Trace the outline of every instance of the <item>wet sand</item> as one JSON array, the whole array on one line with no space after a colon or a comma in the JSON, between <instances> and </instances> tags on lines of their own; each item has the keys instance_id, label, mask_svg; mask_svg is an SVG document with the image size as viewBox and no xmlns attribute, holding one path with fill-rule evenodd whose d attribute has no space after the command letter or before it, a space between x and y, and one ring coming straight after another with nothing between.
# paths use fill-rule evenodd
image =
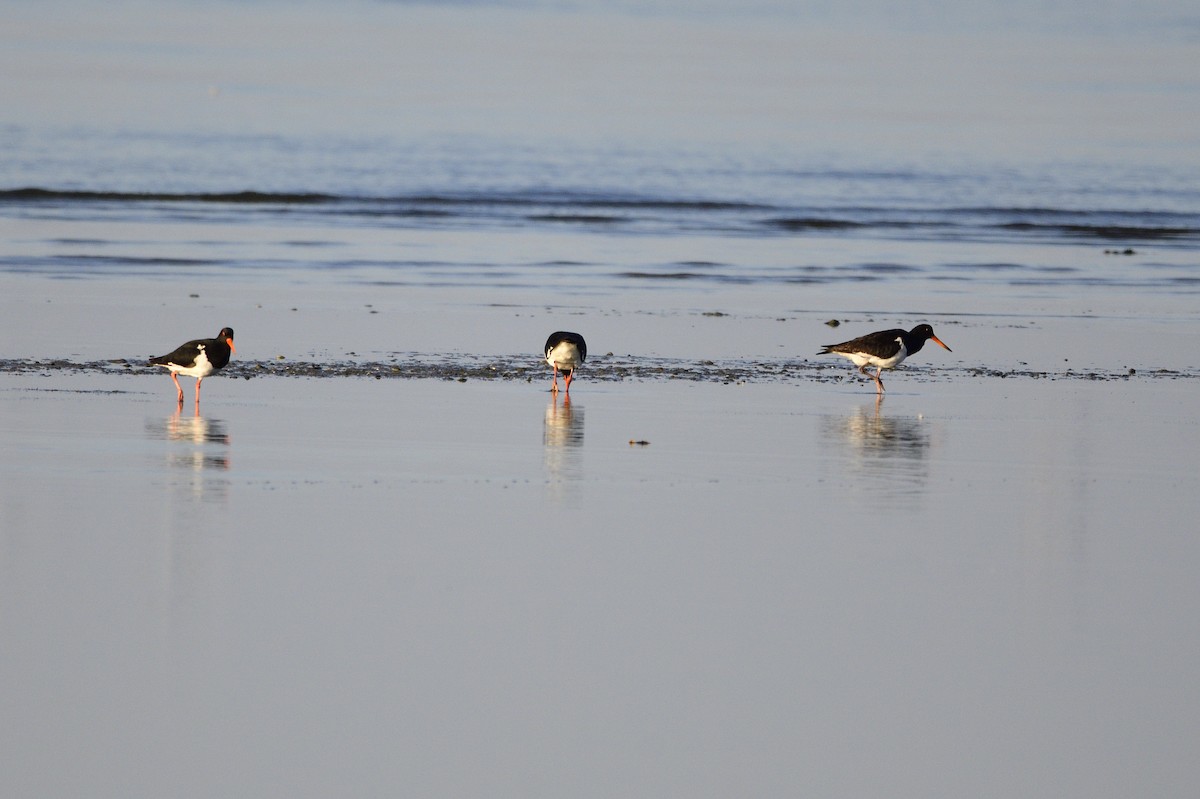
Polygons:
<instances>
[{"instance_id":1,"label":"wet sand","mask_svg":"<svg viewBox=\"0 0 1200 799\"><path fill-rule=\"evenodd\" d=\"M657 335L647 356L599 347L565 402L548 394L549 376L532 355L523 360L506 332L473 349L469 335L436 352L356 349L382 314L362 313L335 330L301 310L264 309L253 326L219 315L197 332L233 324L246 357L205 383L203 407L176 412L172 382L103 337L59 347L57 327L44 325L43 349L10 352L0 373L0 698L5 709L3 789L7 795L191 796L464 795L758 795L1187 796L1200 776L1190 750L1200 731L1193 664L1198 663L1200 430L1194 419L1195 372L1172 370L1115 339L1109 356L1013 355L995 341L1080 341L1100 330L1153 332L1158 321L1035 318L1008 329L993 318L932 320L954 352L925 351L890 376L882 402L847 363L803 355L810 347L748 357L780 329L825 341L868 321L860 315L833 331L812 314L711 317L681 310L631 318ZM541 332L548 309L440 308L485 329L500 317ZM54 296L55 313L91 311L68 290ZM603 329L613 317L582 308L579 329ZM313 343L284 351L285 331L307 330ZM163 304L162 315L190 313L183 297Z\"/></svg>"}]
</instances>

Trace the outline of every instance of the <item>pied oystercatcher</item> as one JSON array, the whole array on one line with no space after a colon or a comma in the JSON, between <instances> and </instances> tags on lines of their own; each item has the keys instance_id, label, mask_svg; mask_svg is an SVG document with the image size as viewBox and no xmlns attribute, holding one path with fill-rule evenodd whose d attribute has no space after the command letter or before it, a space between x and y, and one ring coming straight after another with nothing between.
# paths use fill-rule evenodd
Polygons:
<instances>
[{"instance_id":1,"label":"pied oystercatcher","mask_svg":"<svg viewBox=\"0 0 1200 799\"><path fill-rule=\"evenodd\" d=\"M221 329L216 338L191 340L167 355L151 358L150 364L162 366L170 370L172 378L178 390L178 402L182 405L184 398L184 393L177 378L178 373L197 378L195 404L200 402L200 386L204 378L227 365L232 353L236 352L234 345L234 331L230 328L226 327Z\"/></svg>"},{"instance_id":2,"label":"pied oystercatcher","mask_svg":"<svg viewBox=\"0 0 1200 799\"><path fill-rule=\"evenodd\" d=\"M873 379L877 387L877 393L882 394L884 390L881 375L883 369L894 369L910 355L922 349L926 340L931 340L948 351L953 351L934 334L932 327L928 324L919 324L910 331L895 329L875 332L839 344L827 345L818 354L836 354L847 358L857 365L861 373ZM873 375L866 371L868 366L877 366L877 372Z\"/></svg>"},{"instance_id":3,"label":"pied oystercatcher","mask_svg":"<svg viewBox=\"0 0 1200 799\"><path fill-rule=\"evenodd\" d=\"M554 370L554 381L552 385L552 392L558 393L557 376L560 369L564 374L566 392L569 396L569 388L575 369L586 359L587 349L586 342L582 336L572 332L559 331L549 335L544 348L546 361Z\"/></svg>"}]
</instances>

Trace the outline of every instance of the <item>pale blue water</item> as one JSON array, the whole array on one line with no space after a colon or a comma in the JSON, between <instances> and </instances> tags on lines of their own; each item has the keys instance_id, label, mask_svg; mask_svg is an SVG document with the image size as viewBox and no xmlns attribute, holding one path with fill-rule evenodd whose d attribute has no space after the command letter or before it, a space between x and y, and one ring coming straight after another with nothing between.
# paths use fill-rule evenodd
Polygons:
<instances>
[{"instance_id":1,"label":"pale blue water","mask_svg":"<svg viewBox=\"0 0 1200 799\"><path fill-rule=\"evenodd\" d=\"M1194 292L1200 240L1200 97L1200 16L1187 2L1107 3L1098 10L1067 4L862 4L795 8L789 3L261 3L208 5L120 3L104 14L73 3L12 4L3 38L7 79L0 91L0 218L58 222L49 247L11 240L0 268L81 276L145 264L116 240L71 223L196 223L224 230L317 227L350 241L360 229L467 231L517 230L560 237L562 271L599 257L589 237L690 236L778 241L799 253L794 268L765 271L748 256L698 269L653 262L613 270L604 289L618 293L666 275L719 283L913 280L952 270L954 280L1021 286L1033 280L1071 291L1098 286ZM213 244L194 243L186 272L341 268L353 280L361 263L405 273L405 255L367 259L296 246L239 258ZM971 243L950 261L908 260L880 265L862 240ZM438 282L489 284L489 264L474 259L469 270L450 260ZM845 243L836 264L803 255L813 238ZM1076 249L1070 265L1044 262L1045 245ZM496 252L497 273L528 262L525 252ZM1092 258L1106 250L1135 251L1122 258ZM996 281L997 264L1010 269L1007 281Z\"/></svg>"}]
</instances>

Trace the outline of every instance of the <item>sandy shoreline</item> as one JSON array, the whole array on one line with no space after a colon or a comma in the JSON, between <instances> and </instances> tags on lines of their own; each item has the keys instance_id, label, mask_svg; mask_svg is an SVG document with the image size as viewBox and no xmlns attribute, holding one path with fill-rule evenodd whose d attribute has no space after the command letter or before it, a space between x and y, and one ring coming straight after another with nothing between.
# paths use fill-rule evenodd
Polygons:
<instances>
[{"instance_id":1,"label":"sandy shoreline","mask_svg":"<svg viewBox=\"0 0 1200 799\"><path fill-rule=\"evenodd\" d=\"M544 305L514 302L526 293L454 289L381 290L368 286L280 286L214 281L190 293L169 280L117 279L64 281L5 275L0 305L14 329L0 358L0 373L156 373L144 362L190 337L213 335L223 325L238 330L238 353L222 377L356 377L538 381L548 371L537 351L549 330L570 328L585 333L591 353L580 380L613 381L695 380L709 382L852 382L860 379L843 359L815 354L822 345L883 328L930 321L955 352L924 350L889 376L895 384L1004 378L1108 380L1194 379L1200 375L1200 334L1184 297L1164 297L1160 311L1132 314L1124 304L1092 302L1074 313L1056 303L1031 303L1023 315L994 311L997 300L957 295L926 300L926 311L797 310L779 302L772 287L713 293L700 291L628 297L626 310L611 309L612 298L559 297ZM865 305L908 307L912 289L884 285L859 298ZM815 306L823 306L835 292L806 290Z\"/></svg>"},{"instance_id":2,"label":"sandy shoreline","mask_svg":"<svg viewBox=\"0 0 1200 799\"><path fill-rule=\"evenodd\" d=\"M532 382L547 377L549 368L527 355L477 356L460 354L448 357L393 357L385 361L237 361L210 379L299 378L349 378L445 380L464 382L470 380ZM873 392L873 384L833 357L822 363L787 360L763 361L730 360L716 361L592 355L577 376L577 380L605 382L675 380L724 383L810 382L823 383L859 383ZM1200 378L1200 372L1159 368L1140 371L1131 367L1118 370L1063 370L1050 372L1027 369L991 369L984 367L910 367L884 374L886 381L932 383L969 379L1019 379L1121 381L1187 380ZM0 374L77 375L136 375L163 374L161 368L122 359L88 362L59 359L0 359Z\"/></svg>"},{"instance_id":3,"label":"sandy shoreline","mask_svg":"<svg viewBox=\"0 0 1200 799\"><path fill-rule=\"evenodd\" d=\"M1187 795L1197 776L1188 747L1197 737L1192 665L1200 659L1194 521L1200 514L1200 432L1191 413L1196 375L1186 320L1036 316L1016 324L989 316L932 320L955 353L923 352L891 376L882 402L847 362L791 355L885 316L857 314L831 332L816 313L737 311L721 318L680 307L620 316L583 303L570 314L442 296L443 305L370 314L358 292L266 309L228 289L165 301L138 281L89 288L46 281L41 305L4 300L22 330L0 366L0 701L7 710L5 793L176 796L368 793L377 785L453 788L465 759L490 774L499 795L788 795L815 779L853 794L1084 796L1123 794ZM172 381L137 358L183 329L209 335L226 323L238 329L239 356L223 375L205 381L203 406L176 408ZM598 342L567 403L548 394L548 369L522 348L564 319ZM137 328L94 324L115 296ZM412 349L391 352L384 328ZM1139 349L1167 329L1163 347Z\"/></svg>"}]
</instances>

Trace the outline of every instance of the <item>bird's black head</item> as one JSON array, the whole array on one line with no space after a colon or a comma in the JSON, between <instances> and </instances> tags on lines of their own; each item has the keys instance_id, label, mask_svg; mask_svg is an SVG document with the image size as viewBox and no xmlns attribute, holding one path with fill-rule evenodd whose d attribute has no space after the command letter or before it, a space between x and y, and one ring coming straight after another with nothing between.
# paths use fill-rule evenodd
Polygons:
<instances>
[{"instance_id":1,"label":"bird's black head","mask_svg":"<svg viewBox=\"0 0 1200 799\"><path fill-rule=\"evenodd\" d=\"M928 323L922 323L911 330L909 335L916 339L918 345L917 350L927 340L931 340L948 351L953 351L934 334L933 328ZM910 348L910 352L915 352L916 350Z\"/></svg>"}]
</instances>

